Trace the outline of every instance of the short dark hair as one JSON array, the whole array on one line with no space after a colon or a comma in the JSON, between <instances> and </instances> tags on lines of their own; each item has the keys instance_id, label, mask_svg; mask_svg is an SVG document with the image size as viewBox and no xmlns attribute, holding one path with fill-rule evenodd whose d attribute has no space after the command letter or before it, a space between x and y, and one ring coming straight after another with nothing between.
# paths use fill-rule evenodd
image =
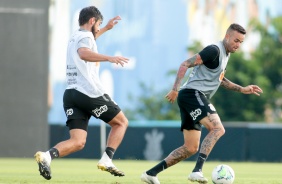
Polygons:
<instances>
[{"instance_id":1,"label":"short dark hair","mask_svg":"<svg viewBox=\"0 0 282 184\"><path fill-rule=\"evenodd\" d=\"M227 31L228 32L231 30L236 31L240 33L245 35L246 33L246 31L241 25L234 23L230 25Z\"/></svg>"},{"instance_id":2,"label":"short dark hair","mask_svg":"<svg viewBox=\"0 0 282 184\"><path fill-rule=\"evenodd\" d=\"M103 17L100 11L94 6L88 6L90 7L86 7L81 10L79 16L79 26L81 26L87 23L89 20L90 19L94 17L97 20L95 21L99 20L103 20Z\"/></svg>"}]
</instances>

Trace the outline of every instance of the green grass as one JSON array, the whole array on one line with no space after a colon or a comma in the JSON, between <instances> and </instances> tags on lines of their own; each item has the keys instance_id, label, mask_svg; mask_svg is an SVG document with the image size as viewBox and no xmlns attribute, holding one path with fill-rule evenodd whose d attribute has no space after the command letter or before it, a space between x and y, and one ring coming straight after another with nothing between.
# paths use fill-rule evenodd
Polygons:
<instances>
[{"instance_id":1,"label":"green grass","mask_svg":"<svg viewBox=\"0 0 282 184\"><path fill-rule=\"evenodd\" d=\"M48 181L39 175L37 164L33 159L0 158L0 184L38 184L42 183L55 184L69 184L73 183L80 184L86 183L99 184L141 184L140 177L141 173L155 165L157 162L133 160L115 160L115 165L120 169L124 171L126 175L125 177L115 177L106 172L98 170L96 166L98 160L84 159L57 159L52 162L52 179ZM209 183L211 183L211 173L213 168L220 163L229 164L234 170L236 175L234 184L282 184L282 163L264 163L242 162L212 162L206 161L204 168L204 175L209 179ZM187 179L188 174L190 173L194 166L195 162L185 161L178 164L162 172L158 176L161 184L181 184L190 183Z\"/></svg>"}]
</instances>

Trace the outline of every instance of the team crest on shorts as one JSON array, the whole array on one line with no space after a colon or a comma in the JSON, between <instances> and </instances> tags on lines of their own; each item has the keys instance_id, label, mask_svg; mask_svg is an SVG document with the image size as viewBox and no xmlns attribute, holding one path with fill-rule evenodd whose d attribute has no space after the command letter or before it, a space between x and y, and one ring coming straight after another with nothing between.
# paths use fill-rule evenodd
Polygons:
<instances>
[{"instance_id":1,"label":"team crest on shorts","mask_svg":"<svg viewBox=\"0 0 282 184\"><path fill-rule=\"evenodd\" d=\"M66 114L68 116L73 114L73 109L71 108L69 109L67 109Z\"/></svg>"},{"instance_id":2,"label":"team crest on shorts","mask_svg":"<svg viewBox=\"0 0 282 184\"><path fill-rule=\"evenodd\" d=\"M215 107L211 104L208 105L212 111L216 111Z\"/></svg>"}]
</instances>

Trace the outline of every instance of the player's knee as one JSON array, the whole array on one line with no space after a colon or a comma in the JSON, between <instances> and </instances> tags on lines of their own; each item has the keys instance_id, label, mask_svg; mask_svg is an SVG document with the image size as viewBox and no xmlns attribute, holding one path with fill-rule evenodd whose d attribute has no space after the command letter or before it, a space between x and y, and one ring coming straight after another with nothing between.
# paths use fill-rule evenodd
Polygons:
<instances>
[{"instance_id":1,"label":"player's knee","mask_svg":"<svg viewBox=\"0 0 282 184\"><path fill-rule=\"evenodd\" d=\"M127 118L123 118L122 122L121 120L120 122L120 126L124 126L122 127L126 128L128 127L128 122Z\"/></svg>"},{"instance_id":2,"label":"player's knee","mask_svg":"<svg viewBox=\"0 0 282 184\"><path fill-rule=\"evenodd\" d=\"M195 154L198 152L198 147L191 147L189 150L190 153L194 155Z\"/></svg>"},{"instance_id":3,"label":"player's knee","mask_svg":"<svg viewBox=\"0 0 282 184\"><path fill-rule=\"evenodd\" d=\"M221 131L222 135L226 134L225 133L225 129L223 127Z\"/></svg>"},{"instance_id":4,"label":"player's knee","mask_svg":"<svg viewBox=\"0 0 282 184\"><path fill-rule=\"evenodd\" d=\"M128 127L128 120L126 116L124 114L123 117L121 121L122 121L123 126Z\"/></svg>"},{"instance_id":5,"label":"player's knee","mask_svg":"<svg viewBox=\"0 0 282 184\"><path fill-rule=\"evenodd\" d=\"M75 142L75 147L77 151L81 150L85 147L86 141L84 140L79 140Z\"/></svg>"},{"instance_id":6,"label":"player's knee","mask_svg":"<svg viewBox=\"0 0 282 184\"><path fill-rule=\"evenodd\" d=\"M223 136L225 134L225 130L224 127L221 127L221 129L220 127L218 131L220 136Z\"/></svg>"},{"instance_id":7,"label":"player's knee","mask_svg":"<svg viewBox=\"0 0 282 184\"><path fill-rule=\"evenodd\" d=\"M188 151L187 156L190 156L196 154L198 152L199 146L198 145L194 145L188 144L190 145L184 145Z\"/></svg>"},{"instance_id":8,"label":"player's knee","mask_svg":"<svg viewBox=\"0 0 282 184\"><path fill-rule=\"evenodd\" d=\"M113 127L119 127L125 129L127 129L128 125L128 121L127 118L121 118L123 119L114 122L108 123Z\"/></svg>"},{"instance_id":9,"label":"player's knee","mask_svg":"<svg viewBox=\"0 0 282 184\"><path fill-rule=\"evenodd\" d=\"M124 125L126 129L128 126L128 121L127 118L124 122Z\"/></svg>"},{"instance_id":10,"label":"player's knee","mask_svg":"<svg viewBox=\"0 0 282 184\"><path fill-rule=\"evenodd\" d=\"M215 135L219 138L223 136L225 134L225 130L224 127L216 127L218 128L214 128L211 130L213 133L213 135Z\"/></svg>"}]
</instances>

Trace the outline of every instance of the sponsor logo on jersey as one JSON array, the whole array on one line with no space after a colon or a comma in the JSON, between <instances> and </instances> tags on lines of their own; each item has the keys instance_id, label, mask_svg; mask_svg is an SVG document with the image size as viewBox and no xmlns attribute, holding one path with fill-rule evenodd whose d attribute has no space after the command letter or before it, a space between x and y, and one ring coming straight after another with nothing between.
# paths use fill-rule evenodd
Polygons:
<instances>
[{"instance_id":1,"label":"sponsor logo on jersey","mask_svg":"<svg viewBox=\"0 0 282 184\"><path fill-rule=\"evenodd\" d=\"M219 77L219 78L220 83L223 79L225 75L225 71L222 71Z\"/></svg>"},{"instance_id":2,"label":"sponsor logo on jersey","mask_svg":"<svg viewBox=\"0 0 282 184\"><path fill-rule=\"evenodd\" d=\"M67 65L67 69L74 70L72 69L76 69L76 66L74 65Z\"/></svg>"},{"instance_id":3,"label":"sponsor logo on jersey","mask_svg":"<svg viewBox=\"0 0 282 184\"><path fill-rule=\"evenodd\" d=\"M77 76L78 75L77 72L67 72L66 75L71 77L72 76Z\"/></svg>"},{"instance_id":4,"label":"sponsor logo on jersey","mask_svg":"<svg viewBox=\"0 0 282 184\"><path fill-rule=\"evenodd\" d=\"M99 108L97 108L91 111L98 117L100 117L100 115L108 110L108 107L105 105L104 105Z\"/></svg>"},{"instance_id":5,"label":"sponsor logo on jersey","mask_svg":"<svg viewBox=\"0 0 282 184\"><path fill-rule=\"evenodd\" d=\"M193 120L194 120L200 115L201 115L202 112L200 108L199 108L191 112L190 113L190 114Z\"/></svg>"},{"instance_id":6,"label":"sponsor logo on jersey","mask_svg":"<svg viewBox=\"0 0 282 184\"><path fill-rule=\"evenodd\" d=\"M71 108L69 109L67 109L66 114L68 116L73 114L73 109Z\"/></svg>"}]
</instances>

